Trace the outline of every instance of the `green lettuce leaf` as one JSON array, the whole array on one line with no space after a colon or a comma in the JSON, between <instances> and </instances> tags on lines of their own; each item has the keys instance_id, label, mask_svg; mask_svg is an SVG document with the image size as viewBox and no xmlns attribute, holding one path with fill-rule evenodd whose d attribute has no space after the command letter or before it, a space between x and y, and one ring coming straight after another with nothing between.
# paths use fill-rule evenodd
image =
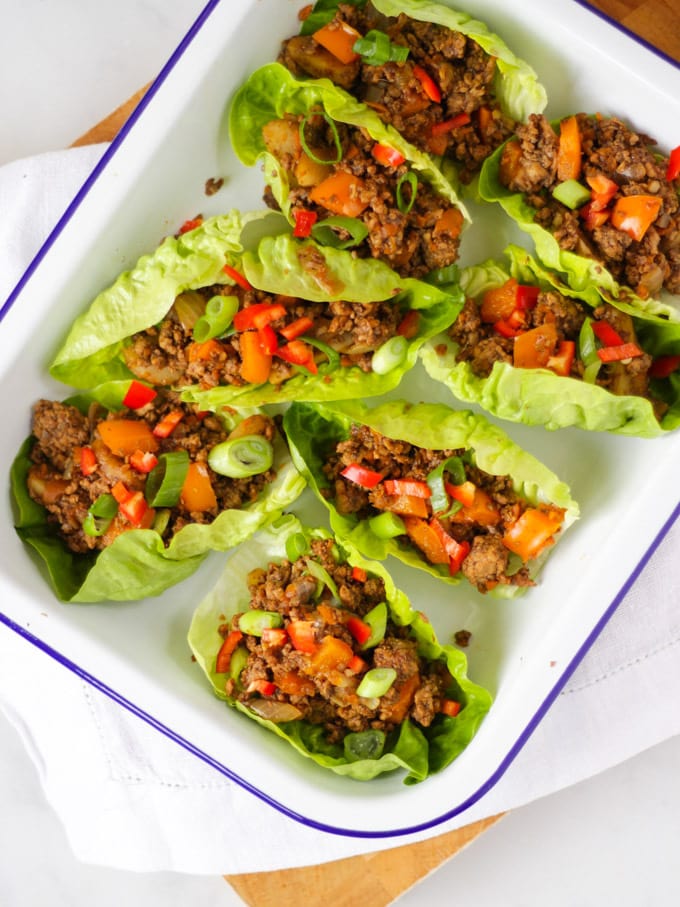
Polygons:
<instances>
[{"instance_id":1,"label":"green lettuce leaf","mask_svg":"<svg viewBox=\"0 0 680 907\"><path fill-rule=\"evenodd\" d=\"M500 181L500 160L505 145L501 145L484 163L479 178L478 187L481 198L487 202L497 202L516 223L521 230L530 236L534 244L536 254L545 267L563 273L570 288L582 294L582 298L595 308L602 300L613 303L637 315L654 320L680 322L680 309L661 300L652 298L642 299L631 288L618 283L610 272L597 261L560 248L559 243L550 232L535 222L536 210L526 202L523 193L509 191Z\"/></svg>"},{"instance_id":2,"label":"green lettuce leaf","mask_svg":"<svg viewBox=\"0 0 680 907\"><path fill-rule=\"evenodd\" d=\"M255 500L242 509L230 509L222 512L209 524L186 524L165 546L160 535L151 529L134 529L121 534L100 553L74 554L57 535L47 518L47 511L30 497L25 483L32 462L30 454L34 439L30 436L21 447L13 463L10 476L12 496L16 512L15 528L22 540L37 552L57 598L67 602L128 601L155 596L192 574L210 550L226 551L248 539L257 531L279 517L283 511L299 497L305 487L305 481L293 465L285 442L280 436L274 442L274 466L277 471L276 477ZM116 395L115 385L108 385L67 400L85 411L90 402L109 400ZM248 413L244 411L230 418L239 421Z\"/></svg>"},{"instance_id":3,"label":"green lettuce leaf","mask_svg":"<svg viewBox=\"0 0 680 907\"><path fill-rule=\"evenodd\" d=\"M277 159L266 149L262 132L263 127L273 119L281 118L286 114L305 115L315 108L322 107L331 119L365 129L376 142L387 144L401 153L409 163L437 192L461 210L466 219L470 219L451 183L439 171L430 157L410 144L392 127L383 123L375 112L327 79L303 81L296 79L282 64L272 63L261 67L251 74L235 95L230 108L229 125L231 142L236 154L246 166L262 163L266 181L285 216L290 217L289 188L283 168L279 166Z\"/></svg>"},{"instance_id":4,"label":"green lettuce leaf","mask_svg":"<svg viewBox=\"0 0 680 907\"><path fill-rule=\"evenodd\" d=\"M302 371L281 384L221 386L205 390L195 387L184 389L182 398L213 410L225 405L256 406L298 400L330 400L381 395L395 388L417 361L418 352L423 343L452 324L462 307L464 296L456 285L450 284L444 289L410 278L401 278L383 262L356 258L350 252L317 246L314 242L298 243L290 235L283 234L276 237L265 237L254 252L245 252L242 261L244 272L252 284L262 290L317 301L343 299L365 303L388 298L419 312L418 331L409 341L406 356L402 362L384 374L363 371L359 366L340 366L331 372L322 364L316 376ZM317 268L312 272L301 265L302 256L307 248L325 260L323 279L319 282Z\"/></svg>"},{"instance_id":5,"label":"green lettuce leaf","mask_svg":"<svg viewBox=\"0 0 680 907\"><path fill-rule=\"evenodd\" d=\"M318 498L329 510L331 525L337 536L352 543L367 557L383 560L389 555L453 584L461 583L461 574L451 577L445 566L429 564L413 546L397 539L383 539L375 535L368 521L339 513L332 502L332 490L322 468L338 443L348 438L353 422L367 425L385 436L406 441L420 447L434 450L453 449L472 450L475 464L492 475L509 475L516 492L532 504L551 503L566 510L562 532L579 516L579 509L568 488L551 470L517 445L500 429L470 411L455 411L442 404L414 404L398 400L388 402L371 409L360 402L341 402L331 405L294 403L284 416L284 427L294 462ZM522 591L517 587L500 584L488 594L512 598ZM529 564L531 576L536 576L547 556L547 551Z\"/></svg>"},{"instance_id":6,"label":"green lettuce leaf","mask_svg":"<svg viewBox=\"0 0 680 907\"><path fill-rule=\"evenodd\" d=\"M416 783L451 763L470 742L491 705L491 693L467 679L467 658L459 649L438 643L431 625L421 613L414 610L405 594L396 587L389 574L382 565L365 559L350 543L338 542L337 547L342 560L365 569L367 573L381 577L385 583L387 603L393 620L400 626L407 626L418 643L419 653L427 658L444 660L459 689L463 707L456 718L439 715L430 728L420 728L410 720L403 723L398 732L388 737L385 753L378 759L347 760L341 744L332 745L324 740L322 728L305 721L291 721L277 724L255 714L244 705L228 697L225 691L225 675L215 673L215 659L223 641L217 628L238 612L248 608L247 574L253 569L286 560L286 540L301 531L308 537L329 537L325 530L305 527L293 515L287 515L257 534L247 546L243 546L229 558L224 571L211 593L200 603L193 616L188 636L188 641L196 660L210 681L215 695L288 742L302 755L338 774L360 781L370 780L381 774L399 769L406 771L405 783Z\"/></svg>"},{"instance_id":7,"label":"green lettuce leaf","mask_svg":"<svg viewBox=\"0 0 680 907\"><path fill-rule=\"evenodd\" d=\"M654 383L653 389L658 397L670 406L659 423L650 401L640 396L614 394L605 388L574 378L558 376L548 369L521 369L504 362L495 362L487 378L476 376L467 362L456 362L458 346L450 337L440 335L421 347L420 356L429 376L446 386L458 400L477 404L496 417L529 425L540 425L550 431L569 427L651 438L680 426L680 398L669 380ZM505 251L510 264L488 261L461 271L461 285L469 298L477 299L488 289L501 285L512 275L520 282L554 290L592 306L592 294L588 288L577 290L569 288L557 274L546 269L524 249L511 245ZM637 311L629 302L616 300L613 305L634 317L639 340L646 351L653 355L680 353L680 326Z\"/></svg>"}]
</instances>

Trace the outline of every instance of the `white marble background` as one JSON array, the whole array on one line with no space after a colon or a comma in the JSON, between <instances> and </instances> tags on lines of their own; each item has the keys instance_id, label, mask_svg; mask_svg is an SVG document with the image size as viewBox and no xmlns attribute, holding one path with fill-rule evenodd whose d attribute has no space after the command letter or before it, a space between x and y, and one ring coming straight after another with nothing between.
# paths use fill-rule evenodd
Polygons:
<instances>
[{"instance_id":1,"label":"white marble background","mask_svg":"<svg viewBox=\"0 0 680 907\"><path fill-rule=\"evenodd\" d=\"M663 907L680 902L680 874L677 857L680 843L680 738L674 738L597 777L513 812L463 852L398 900L399 907L458 902L475 907ZM0 163L66 146L153 78L201 8L202 0L22 0L21 5L0 0ZM5 907L113 907L122 904L173 907L227 907L243 903L222 879L165 873L132 874L76 862L57 818L46 802L33 767L11 725L0 714L0 906Z\"/></svg>"}]
</instances>

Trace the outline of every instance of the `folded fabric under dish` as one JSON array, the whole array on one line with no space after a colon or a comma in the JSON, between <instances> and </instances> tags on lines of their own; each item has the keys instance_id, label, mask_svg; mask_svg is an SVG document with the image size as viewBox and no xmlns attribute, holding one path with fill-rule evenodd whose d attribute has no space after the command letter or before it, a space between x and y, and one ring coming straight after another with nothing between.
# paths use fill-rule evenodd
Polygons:
<instances>
[{"instance_id":1,"label":"folded fabric under dish","mask_svg":"<svg viewBox=\"0 0 680 907\"><path fill-rule=\"evenodd\" d=\"M76 856L85 862L138 871L177 871L200 874L255 872L320 863L421 840L519 806L597 774L680 732L680 616L676 603L680 598L680 525L675 524L537 729L499 782L471 808L448 823L411 837L365 840L320 833L287 818L186 751L7 628L0 625L0 705L18 731L38 771L45 794L60 819ZM45 154L0 167L0 247L3 255L0 300L5 299L68 203L107 147L102 145Z\"/></svg>"}]
</instances>

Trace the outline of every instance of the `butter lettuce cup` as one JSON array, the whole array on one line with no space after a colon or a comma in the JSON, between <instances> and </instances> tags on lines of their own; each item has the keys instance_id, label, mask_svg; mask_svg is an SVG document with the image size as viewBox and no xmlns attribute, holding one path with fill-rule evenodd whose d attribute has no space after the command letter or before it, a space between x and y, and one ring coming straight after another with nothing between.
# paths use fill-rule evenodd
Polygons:
<instances>
[{"instance_id":1,"label":"butter lettuce cup","mask_svg":"<svg viewBox=\"0 0 680 907\"><path fill-rule=\"evenodd\" d=\"M419 782L450 764L470 742L492 703L489 692L468 679L465 653L452 646L440 644L426 616L414 608L381 564L365 559L350 544L334 539L326 530L306 527L289 514L264 529L230 557L217 584L195 611L187 638L196 661L205 673L216 696L292 745L297 752L321 766L347 778L366 782L386 772L403 771L407 785Z\"/></svg>"},{"instance_id":2,"label":"butter lettuce cup","mask_svg":"<svg viewBox=\"0 0 680 907\"><path fill-rule=\"evenodd\" d=\"M376 111L383 121L392 126L420 150L434 157L445 172L464 184L473 178L485 158L514 131L515 122L523 122L529 114L544 110L547 96L533 69L482 22L447 5L426 0L362 0L349 3L318 1L303 20L299 34L284 41L278 60L299 77L327 78Z\"/></svg>"},{"instance_id":3,"label":"butter lettuce cup","mask_svg":"<svg viewBox=\"0 0 680 907\"><path fill-rule=\"evenodd\" d=\"M355 257L350 251L321 246L312 239L298 240L289 232L260 236L249 246L242 244L242 229L265 215L232 213L207 220L176 237L170 237L102 292L73 325L51 367L52 376L73 386L87 388L111 379L133 379L180 392L183 399L213 411L223 406L251 407L297 399L325 400L380 395L394 388L415 364L421 343L448 327L461 309L464 295L456 283L457 269L448 269L445 287L399 275L383 262Z\"/></svg>"},{"instance_id":4,"label":"butter lettuce cup","mask_svg":"<svg viewBox=\"0 0 680 907\"><path fill-rule=\"evenodd\" d=\"M579 113L551 122L542 115L534 115L483 164L478 187L484 201L497 202L533 241L536 254L545 266L562 273L570 287L584 293L594 307L602 301L629 304L641 313L680 323L680 154L676 148L670 155L655 144L654 140L635 131L634 127L615 117Z\"/></svg>"},{"instance_id":5,"label":"butter lettuce cup","mask_svg":"<svg viewBox=\"0 0 680 907\"><path fill-rule=\"evenodd\" d=\"M182 402L174 392L158 391L137 381L119 381L62 401L39 400L33 409L31 433L14 460L10 476L18 535L37 556L58 598L66 602L129 601L157 595L194 572L210 550L225 551L235 547L276 518L303 493L305 482L293 465L285 441L274 420L260 410L223 412L217 415Z\"/></svg>"},{"instance_id":6,"label":"butter lettuce cup","mask_svg":"<svg viewBox=\"0 0 680 907\"><path fill-rule=\"evenodd\" d=\"M230 106L230 136L235 153L246 166L262 165L265 185L264 200L271 207L283 212L299 238L311 237L324 244L348 248L358 257L382 260L403 277L422 278L432 271L452 265L458 258L462 232L470 218L455 189L436 166L432 158L406 141L393 127L384 124L372 108L361 103L327 79L300 81L278 62L256 69L237 91Z\"/></svg>"},{"instance_id":7,"label":"butter lettuce cup","mask_svg":"<svg viewBox=\"0 0 680 907\"><path fill-rule=\"evenodd\" d=\"M442 404L417 404L396 400L371 408L362 403L345 401L333 405L293 404L283 418L293 460L329 513L332 528L339 538L347 539L365 555L382 561L390 555L454 585L465 580L481 592L508 598L535 584L535 578L554 544L577 517L579 509L568 488L552 471L512 441L502 430L470 411L456 411Z\"/></svg>"},{"instance_id":8,"label":"butter lettuce cup","mask_svg":"<svg viewBox=\"0 0 680 907\"><path fill-rule=\"evenodd\" d=\"M676 429L680 423L680 324L665 321L637 309L632 303L601 300L592 307L590 290L572 290L557 273L542 266L531 254L516 245L505 249L506 261L489 261L463 269L460 280L467 298L460 316L444 335L432 339L421 348L421 359L430 377L448 387L457 400L476 404L498 418L553 430L574 426L586 430L652 438Z\"/></svg>"}]
</instances>

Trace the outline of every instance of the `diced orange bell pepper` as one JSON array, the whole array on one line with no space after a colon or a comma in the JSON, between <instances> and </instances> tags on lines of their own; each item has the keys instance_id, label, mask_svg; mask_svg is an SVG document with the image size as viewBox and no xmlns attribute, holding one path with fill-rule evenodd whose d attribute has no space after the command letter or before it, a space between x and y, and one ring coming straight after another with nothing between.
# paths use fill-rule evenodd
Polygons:
<instances>
[{"instance_id":1,"label":"diced orange bell pepper","mask_svg":"<svg viewBox=\"0 0 680 907\"><path fill-rule=\"evenodd\" d=\"M232 630L225 638L216 657L215 673L228 673L230 668L230 663L233 653L243 637L243 633L239 630Z\"/></svg>"},{"instance_id":2,"label":"diced orange bell pepper","mask_svg":"<svg viewBox=\"0 0 680 907\"><path fill-rule=\"evenodd\" d=\"M187 348L187 357L189 362L205 361L212 357L220 354L224 349L221 343L216 338L212 338L206 341L190 343Z\"/></svg>"},{"instance_id":3,"label":"diced orange bell pepper","mask_svg":"<svg viewBox=\"0 0 680 907\"><path fill-rule=\"evenodd\" d=\"M547 322L521 334L515 339L513 353L513 363L516 368L544 368L555 351L558 338L555 323Z\"/></svg>"},{"instance_id":4,"label":"diced orange bell pepper","mask_svg":"<svg viewBox=\"0 0 680 907\"><path fill-rule=\"evenodd\" d=\"M461 709L461 703L455 700L448 699L444 699L441 703L439 711L451 717L456 717L459 713Z\"/></svg>"},{"instance_id":5,"label":"diced orange bell pepper","mask_svg":"<svg viewBox=\"0 0 680 907\"><path fill-rule=\"evenodd\" d=\"M656 220L662 205L662 200L659 196L645 195L632 195L619 198L615 204L611 216L611 223L617 229L626 233L638 242L642 239L650 226Z\"/></svg>"},{"instance_id":6,"label":"diced orange bell pepper","mask_svg":"<svg viewBox=\"0 0 680 907\"><path fill-rule=\"evenodd\" d=\"M313 682L309 679L293 671L277 670L275 667L274 672L277 687L285 694L289 696L308 696L313 695L316 691Z\"/></svg>"},{"instance_id":7,"label":"diced orange bell pepper","mask_svg":"<svg viewBox=\"0 0 680 907\"><path fill-rule=\"evenodd\" d=\"M441 234L446 234L453 238L460 235L464 220L462 213L458 208L452 207L448 207L436 221L433 228L433 234L435 237Z\"/></svg>"},{"instance_id":8,"label":"diced orange bell pepper","mask_svg":"<svg viewBox=\"0 0 680 907\"><path fill-rule=\"evenodd\" d=\"M190 462L182 488L180 498L185 508L191 512L203 513L216 509L217 502L210 478L207 466L203 462Z\"/></svg>"},{"instance_id":9,"label":"diced orange bell pepper","mask_svg":"<svg viewBox=\"0 0 680 907\"><path fill-rule=\"evenodd\" d=\"M389 495L404 495L428 499L432 493L430 486L425 481L410 479L385 479L384 484L385 492Z\"/></svg>"},{"instance_id":10,"label":"diced orange bell pepper","mask_svg":"<svg viewBox=\"0 0 680 907\"><path fill-rule=\"evenodd\" d=\"M355 61L359 55L353 49L356 42L362 35L342 19L335 18L314 33L313 39L344 64L349 64Z\"/></svg>"},{"instance_id":11,"label":"diced orange bell pepper","mask_svg":"<svg viewBox=\"0 0 680 907\"><path fill-rule=\"evenodd\" d=\"M577 116L571 116L561 121L557 160L557 176L560 182L571 179L578 180L580 176L582 167L581 138Z\"/></svg>"},{"instance_id":12,"label":"diced orange bell pepper","mask_svg":"<svg viewBox=\"0 0 680 907\"><path fill-rule=\"evenodd\" d=\"M289 623L287 628L291 643L296 650L308 654L312 654L317 650L319 645L316 640L314 622L305 620L296 620Z\"/></svg>"},{"instance_id":13,"label":"diced orange bell pepper","mask_svg":"<svg viewBox=\"0 0 680 907\"><path fill-rule=\"evenodd\" d=\"M245 382L252 384L261 384L267 381L271 372L272 356L263 349L258 331L246 331L239 335L239 346L241 357L241 376Z\"/></svg>"},{"instance_id":14,"label":"diced orange bell pepper","mask_svg":"<svg viewBox=\"0 0 680 907\"><path fill-rule=\"evenodd\" d=\"M335 670L341 671L348 666L354 655L352 647L342 640L329 634L322 639L321 643L310 659L310 674Z\"/></svg>"},{"instance_id":15,"label":"diced orange bell pepper","mask_svg":"<svg viewBox=\"0 0 680 907\"><path fill-rule=\"evenodd\" d=\"M501 519L500 511L488 493L477 486L473 486L473 494L472 499L469 503L463 502L463 507L449 518L453 521L474 523L481 526L497 526Z\"/></svg>"},{"instance_id":16,"label":"diced orange bell pepper","mask_svg":"<svg viewBox=\"0 0 680 907\"><path fill-rule=\"evenodd\" d=\"M406 313L406 314L400 323L397 328L397 334L404 337L408 340L412 339L417 335L419 330L420 314L417 310L413 309Z\"/></svg>"},{"instance_id":17,"label":"diced orange bell pepper","mask_svg":"<svg viewBox=\"0 0 680 907\"><path fill-rule=\"evenodd\" d=\"M369 201L363 197L364 181L345 170L338 170L313 188L310 193L310 199L316 204L335 214L351 217L358 217L368 207Z\"/></svg>"},{"instance_id":18,"label":"diced orange bell pepper","mask_svg":"<svg viewBox=\"0 0 680 907\"><path fill-rule=\"evenodd\" d=\"M433 527L424 519L416 517L405 517L404 522L407 534L411 541L424 555L431 564L449 564L449 557L439 537Z\"/></svg>"},{"instance_id":19,"label":"diced orange bell pepper","mask_svg":"<svg viewBox=\"0 0 680 907\"><path fill-rule=\"evenodd\" d=\"M153 427L153 436L160 438L166 438L170 436L178 425L184 418L184 411L178 409L168 413Z\"/></svg>"},{"instance_id":20,"label":"diced orange bell pepper","mask_svg":"<svg viewBox=\"0 0 680 907\"><path fill-rule=\"evenodd\" d=\"M158 443L150 427L145 421L128 419L113 419L103 421L97 425L97 429L102 440L112 453L121 457L131 456L137 450L155 452L158 448Z\"/></svg>"},{"instance_id":21,"label":"diced orange bell pepper","mask_svg":"<svg viewBox=\"0 0 680 907\"><path fill-rule=\"evenodd\" d=\"M398 688L398 697L396 701L388 706L384 706L381 710L381 717L385 720L392 722L399 723L403 722L420 685L420 676L416 673L405 680Z\"/></svg>"},{"instance_id":22,"label":"diced orange bell pepper","mask_svg":"<svg viewBox=\"0 0 680 907\"><path fill-rule=\"evenodd\" d=\"M426 499L420 496L401 494L397 495L388 495L386 499L381 503L384 509L401 515L412 516L423 518L427 518L429 514Z\"/></svg>"},{"instance_id":23,"label":"diced orange bell pepper","mask_svg":"<svg viewBox=\"0 0 680 907\"><path fill-rule=\"evenodd\" d=\"M516 308L518 283L515 278L509 278L505 283L498 287L493 287L485 292L480 307L480 316L485 323L493 324L510 316Z\"/></svg>"},{"instance_id":24,"label":"diced orange bell pepper","mask_svg":"<svg viewBox=\"0 0 680 907\"><path fill-rule=\"evenodd\" d=\"M524 563L535 558L547 547L554 543L554 534L561 528L564 517L564 510L556 507L547 507L543 508L527 508L518 519L506 529L502 541L506 548L519 556Z\"/></svg>"},{"instance_id":25,"label":"diced orange bell pepper","mask_svg":"<svg viewBox=\"0 0 680 907\"><path fill-rule=\"evenodd\" d=\"M94 450L88 446L84 446L78 449L78 454L76 458L79 462L81 471L84 476L89 476L97 470L98 462Z\"/></svg>"},{"instance_id":26,"label":"diced orange bell pepper","mask_svg":"<svg viewBox=\"0 0 680 907\"><path fill-rule=\"evenodd\" d=\"M518 140L510 140L505 145L502 152L499 167L499 174L500 180L503 185L508 187L513 185L518 173L522 156L522 149Z\"/></svg>"}]
</instances>

